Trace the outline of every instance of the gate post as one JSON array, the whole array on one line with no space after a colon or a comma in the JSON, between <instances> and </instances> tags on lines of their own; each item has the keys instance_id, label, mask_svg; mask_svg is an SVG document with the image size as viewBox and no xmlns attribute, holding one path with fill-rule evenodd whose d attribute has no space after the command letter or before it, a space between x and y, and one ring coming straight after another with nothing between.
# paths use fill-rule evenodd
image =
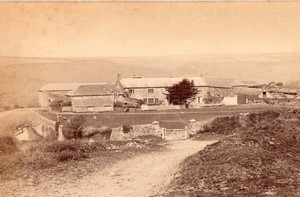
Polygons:
<instances>
[{"instance_id":1,"label":"gate post","mask_svg":"<svg viewBox=\"0 0 300 197\"><path fill-rule=\"evenodd\" d=\"M185 127L185 131L184 129L185 137L185 139L188 139L189 137L188 129L186 125Z\"/></svg>"},{"instance_id":2,"label":"gate post","mask_svg":"<svg viewBox=\"0 0 300 197\"><path fill-rule=\"evenodd\" d=\"M63 125L59 125L58 133L58 137L57 140L60 141L65 141L66 140L62 132Z\"/></svg>"},{"instance_id":3,"label":"gate post","mask_svg":"<svg viewBox=\"0 0 300 197\"><path fill-rule=\"evenodd\" d=\"M165 136L166 128L162 127L162 135L161 133L162 139L165 139Z\"/></svg>"}]
</instances>

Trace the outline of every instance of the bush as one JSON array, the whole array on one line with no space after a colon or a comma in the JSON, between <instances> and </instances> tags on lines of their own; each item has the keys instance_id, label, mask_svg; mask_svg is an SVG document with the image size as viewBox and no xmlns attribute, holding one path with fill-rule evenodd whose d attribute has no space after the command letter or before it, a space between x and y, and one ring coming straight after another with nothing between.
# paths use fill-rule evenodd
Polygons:
<instances>
[{"instance_id":1,"label":"bush","mask_svg":"<svg viewBox=\"0 0 300 197\"><path fill-rule=\"evenodd\" d=\"M63 151L59 153L60 154L55 155L55 159L59 162L66 162L72 160L79 160L83 159L88 158L88 154L87 154L83 152L73 152L67 151Z\"/></svg>"},{"instance_id":2,"label":"bush","mask_svg":"<svg viewBox=\"0 0 300 197\"><path fill-rule=\"evenodd\" d=\"M82 131L82 136L85 137L90 137L96 134L106 134L110 136L110 135L112 131L112 129L106 126L99 127L89 126L85 128Z\"/></svg>"},{"instance_id":3,"label":"bush","mask_svg":"<svg viewBox=\"0 0 300 197\"><path fill-rule=\"evenodd\" d=\"M96 151L104 151L106 148L100 143L94 143L90 145L87 142L75 140L66 141L62 142L56 141L38 145L28 150L28 155L31 155L28 159L30 165L41 168L47 166L52 166L60 162L64 162L72 160L79 160L87 158L92 153Z\"/></svg>"},{"instance_id":4,"label":"bush","mask_svg":"<svg viewBox=\"0 0 300 197\"><path fill-rule=\"evenodd\" d=\"M31 149L33 151L37 150L37 149L42 151L46 153L60 153L65 151L74 152L92 152L96 150L105 150L104 146L101 145L103 144L98 143L94 143L91 145L90 145L86 142L78 140L69 140L62 142L56 141L44 144L41 144Z\"/></svg>"},{"instance_id":5,"label":"bush","mask_svg":"<svg viewBox=\"0 0 300 197\"><path fill-rule=\"evenodd\" d=\"M63 131L64 136L68 139L73 139L73 138L77 139L82 137L82 129L86 121L86 120L83 115L79 115L72 117L68 123L68 124L64 126Z\"/></svg>"},{"instance_id":6,"label":"bush","mask_svg":"<svg viewBox=\"0 0 300 197\"><path fill-rule=\"evenodd\" d=\"M70 120L69 127L76 130L80 130L84 127L83 126L86 121L86 120L83 115L79 115L72 117Z\"/></svg>"},{"instance_id":7,"label":"bush","mask_svg":"<svg viewBox=\"0 0 300 197\"><path fill-rule=\"evenodd\" d=\"M203 133L211 133L224 134L228 134L233 133L235 129L241 126L239 119L237 116L232 116L234 117L220 117L213 120L209 125L205 125L204 128Z\"/></svg>"},{"instance_id":8,"label":"bush","mask_svg":"<svg viewBox=\"0 0 300 197\"><path fill-rule=\"evenodd\" d=\"M10 136L0 136L0 155L1 153L6 154L15 152L19 150L17 146L16 142L14 138Z\"/></svg>"},{"instance_id":9,"label":"bush","mask_svg":"<svg viewBox=\"0 0 300 197\"><path fill-rule=\"evenodd\" d=\"M123 125L122 129L123 127L123 133L129 133L132 128L130 125Z\"/></svg>"}]
</instances>

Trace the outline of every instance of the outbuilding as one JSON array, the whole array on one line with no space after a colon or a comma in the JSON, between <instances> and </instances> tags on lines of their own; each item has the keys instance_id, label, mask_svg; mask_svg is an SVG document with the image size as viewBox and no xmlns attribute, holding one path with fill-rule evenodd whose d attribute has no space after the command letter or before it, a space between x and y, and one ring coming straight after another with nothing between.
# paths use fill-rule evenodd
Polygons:
<instances>
[{"instance_id":1,"label":"outbuilding","mask_svg":"<svg viewBox=\"0 0 300 197\"><path fill-rule=\"evenodd\" d=\"M76 89L67 94L67 96L71 98L72 111L77 113L82 112L94 112L113 111L114 107L114 102L122 92L122 90L113 84L111 83L102 83L104 84L90 85L82 85L80 86Z\"/></svg>"}]
</instances>

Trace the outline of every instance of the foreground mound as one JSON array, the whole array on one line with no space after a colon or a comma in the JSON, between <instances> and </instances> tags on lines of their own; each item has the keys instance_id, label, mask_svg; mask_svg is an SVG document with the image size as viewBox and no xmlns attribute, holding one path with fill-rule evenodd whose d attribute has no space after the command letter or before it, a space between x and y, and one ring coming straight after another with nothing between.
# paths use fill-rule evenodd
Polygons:
<instances>
[{"instance_id":1,"label":"foreground mound","mask_svg":"<svg viewBox=\"0 0 300 197\"><path fill-rule=\"evenodd\" d=\"M185 160L181 170L172 183L168 193L164 194L166 196L270 196L300 196L300 128L299 110L291 110L289 111L272 111L259 114L249 114L244 119L244 124L231 124L235 133L219 142L209 146L203 150Z\"/></svg>"},{"instance_id":2,"label":"foreground mound","mask_svg":"<svg viewBox=\"0 0 300 197\"><path fill-rule=\"evenodd\" d=\"M47 127L54 128L55 124L55 122L48 119L42 116L37 112L33 110L29 109L18 109L20 110L15 110L3 112L0 115L0 123L1 121L0 130L0 134L3 135L9 136L13 136L16 129L19 125L27 125L34 126L34 127L42 124L43 125Z\"/></svg>"}]
</instances>

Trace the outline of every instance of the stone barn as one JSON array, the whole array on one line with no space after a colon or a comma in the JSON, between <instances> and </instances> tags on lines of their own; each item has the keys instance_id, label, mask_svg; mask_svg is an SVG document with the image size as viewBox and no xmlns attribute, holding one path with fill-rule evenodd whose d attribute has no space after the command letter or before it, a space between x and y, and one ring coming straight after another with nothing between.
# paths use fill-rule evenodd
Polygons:
<instances>
[{"instance_id":1,"label":"stone barn","mask_svg":"<svg viewBox=\"0 0 300 197\"><path fill-rule=\"evenodd\" d=\"M113 111L114 109L114 102L118 99L119 95L123 94L122 90L117 86L113 84L109 83L102 83L104 84L90 85L82 85L73 91L69 92L67 95L71 100L72 107L72 111L77 113L84 112L82 113L89 112L96 112Z\"/></svg>"},{"instance_id":2,"label":"stone barn","mask_svg":"<svg viewBox=\"0 0 300 197\"><path fill-rule=\"evenodd\" d=\"M50 104L55 101L60 102L70 102L70 98L67 97L66 94L71 91L77 88L79 84L77 83L50 83L45 85L40 89L39 90L39 103L40 107L45 108L51 107L50 106Z\"/></svg>"}]
</instances>

